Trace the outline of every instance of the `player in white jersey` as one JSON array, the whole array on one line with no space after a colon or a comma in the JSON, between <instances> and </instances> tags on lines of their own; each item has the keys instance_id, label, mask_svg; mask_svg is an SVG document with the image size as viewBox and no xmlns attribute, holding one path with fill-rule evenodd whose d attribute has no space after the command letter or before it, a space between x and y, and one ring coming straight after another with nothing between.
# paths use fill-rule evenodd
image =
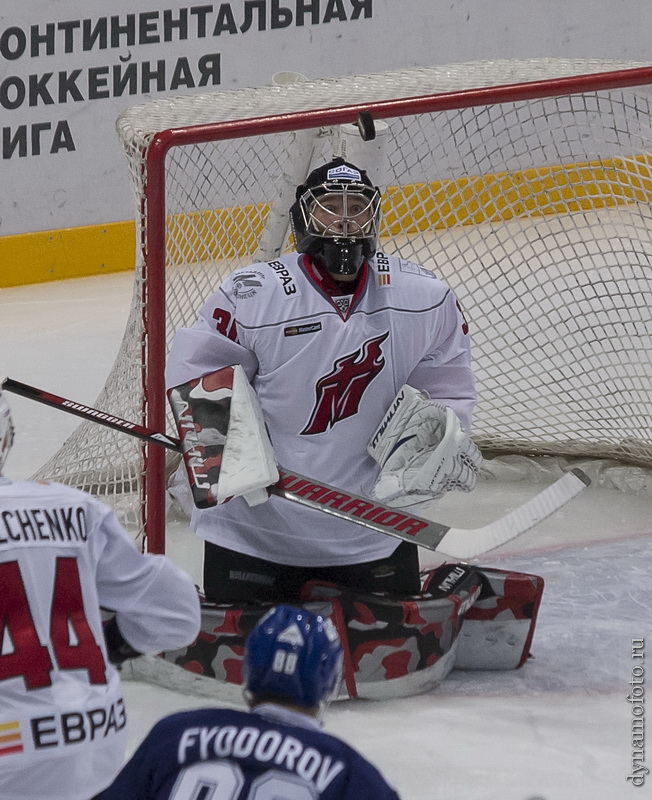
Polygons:
<instances>
[{"instance_id":1,"label":"player in white jersey","mask_svg":"<svg viewBox=\"0 0 652 800\"><path fill-rule=\"evenodd\" d=\"M278 463L288 469L361 495L370 495L379 481L379 466L367 447L403 385L419 390L419 402L444 413L451 408L464 442L464 459L453 456L455 479L444 469L438 477L440 491L450 487L468 490L474 485L480 458L468 436L476 397L471 364L468 326L453 291L426 268L376 250L381 196L363 171L339 158L313 171L298 190L291 214L297 251L232 273L202 307L194 327L178 329L168 357L166 381L170 388L232 365L241 364L257 395ZM368 591L410 594L419 591L419 561L416 547L354 524L274 497L252 508L240 497L210 509L193 509L192 526L205 543L204 592L214 602L237 602L251 599L292 602L305 580L321 579Z\"/></svg>"},{"instance_id":2,"label":"player in white jersey","mask_svg":"<svg viewBox=\"0 0 652 800\"><path fill-rule=\"evenodd\" d=\"M121 694L119 674L113 664L142 653L154 653L187 645L195 639L200 627L199 597L191 578L165 557L141 554L110 508L83 492L60 484L12 481L2 476L3 465L14 436L8 404L0 391L0 797L4 800L90 800L111 782L124 763L126 744L126 714ZM106 627L106 642L101 609L116 611Z\"/></svg>"},{"instance_id":3,"label":"player in white jersey","mask_svg":"<svg viewBox=\"0 0 652 800\"><path fill-rule=\"evenodd\" d=\"M259 622L247 638L243 667L245 695L252 712L232 709L207 708L172 714L156 724L101 800L184 800L217 799L262 800L269 798L291 798L311 800L400 800L378 770L349 745L321 730L320 717L324 705L337 693L342 667L342 649L332 620L292 606L279 606L270 610Z\"/></svg>"}]
</instances>

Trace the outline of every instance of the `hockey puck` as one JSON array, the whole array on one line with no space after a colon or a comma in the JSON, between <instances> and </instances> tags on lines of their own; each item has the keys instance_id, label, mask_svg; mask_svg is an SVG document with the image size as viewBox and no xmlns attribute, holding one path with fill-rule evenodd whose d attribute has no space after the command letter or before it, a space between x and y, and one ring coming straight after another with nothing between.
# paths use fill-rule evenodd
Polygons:
<instances>
[{"instance_id":1,"label":"hockey puck","mask_svg":"<svg viewBox=\"0 0 652 800\"><path fill-rule=\"evenodd\" d=\"M357 114L356 124L363 141L370 141L376 138L376 130L373 118L369 112L365 111L362 111Z\"/></svg>"}]
</instances>

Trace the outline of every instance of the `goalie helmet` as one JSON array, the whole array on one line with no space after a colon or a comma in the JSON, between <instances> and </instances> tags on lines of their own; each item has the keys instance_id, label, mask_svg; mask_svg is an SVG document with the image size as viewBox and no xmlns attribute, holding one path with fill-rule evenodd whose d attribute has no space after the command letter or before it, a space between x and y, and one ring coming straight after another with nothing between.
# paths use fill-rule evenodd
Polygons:
<instances>
[{"instance_id":1,"label":"goalie helmet","mask_svg":"<svg viewBox=\"0 0 652 800\"><path fill-rule=\"evenodd\" d=\"M297 188L295 202L289 211L297 250L310 256L321 266L333 275L352 276L356 275L365 258L369 258L375 252L378 234L380 211L380 190L372 184L366 172L340 158L336 159L312 171L304 184Z\"/></svg>"},{"instance_id":2,"label":"goalie helmet","mask_svg":"<svg viewBox=\"0 0 652 800\"><path fill-rule=\"evenodd\" d=\"M330 618L316 615L304 609L287 605L280 605L273 608L262 617L247 639L243 664L244 685L247 695L268 700L288 701L297 706L312 709L330 701L339 690L342 668L342 650L337 632Z\"/></svg>"},{"instance_id":3,"label":"goalie helmet","mask_svg":"<svg viewBox=\"0 0 652 800\"><path fill-rule=\"evenodd\" d=\"M14 436L14 429L9 405L2 391L0 389L0 474L1 472L13 442Z\"/></svg>"}]
</instances>

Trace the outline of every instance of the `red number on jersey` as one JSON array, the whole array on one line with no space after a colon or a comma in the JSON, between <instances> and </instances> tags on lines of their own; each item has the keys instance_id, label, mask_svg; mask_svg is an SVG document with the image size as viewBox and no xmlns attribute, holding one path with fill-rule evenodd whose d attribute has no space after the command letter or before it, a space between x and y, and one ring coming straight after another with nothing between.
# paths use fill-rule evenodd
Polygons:
<instances>
[{"instance_id":1,"label":"red number on jersey","mask_svg":"<svg viewBox=\"0 0 652 800\"><path fill-rule=\"evenodd\" d=\"M0 595L0 648L5 643L8 633L13 645L13 651L0 656L0 681L13 677L23 676L27 690L51 686L50 672L53 668L48 648L40 643L32 615L18 563L14 561L0 564L0 583L3 589Z\"/></svg>"},{"instance_id":2,"label":"red number on jersey","mask_svg":"<svg viewBox=\"0 0 652 800\"><path fill-rule=\"evenodd\" d=\"M235 320L232 321L232 316L229 312L219 308L216 308L213 313L213 317L216 321L216 328L219 333L233 341L237 341L237 335L236 331Z\"/></svg>"},{"instance_id":3,"label":"red number on jersey","mask_svg":"<svg viewBox=\"0 0 652 800\"><path fill-rule=\"evenodd\" d=\"M59 669L83 669L87 671L90 684L106 684L106 665L102 650L96 642L86 617L77 562L76 558L57 558L50 618L50 641ZM4 586L0 597L0 647L9 637L12 647L11 651L0 655L0 682L9 678L23 676L27 690L50 686L53 663L46 645L40 643L18 562L0 563L0 585ZM71 642L70 632L74 633L76 644Z\"/></svg>"},{"instance_id":4,"label":"red number on jersey","mask_svg":"<svg viewBox=\"0 0 652 800\"><path fill-rule=\"evenodd\" d=\"M106 684L106 676L104 656L101 649L95 640L84 611L82 590L76 558L67 558L59 557L57 561L54 591L51 614L51 640L53 644L56 659L60 669L87 669L90 684ZM77 640L75 645L70 644L69 627L73 630Z\"/></svg>"}]
</instances>

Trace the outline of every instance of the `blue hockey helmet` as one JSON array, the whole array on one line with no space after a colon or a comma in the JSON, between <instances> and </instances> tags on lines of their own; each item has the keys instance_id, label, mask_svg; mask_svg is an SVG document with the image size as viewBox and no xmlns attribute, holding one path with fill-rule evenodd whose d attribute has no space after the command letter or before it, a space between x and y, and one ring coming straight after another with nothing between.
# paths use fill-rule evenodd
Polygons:
<instances>
[{"instance_id":1,"label":"blue hockey helmet","mask_svg":"<svg viewBox=\"0 0 652 800\"><path fill-rule=\"evenodd\" d=\"M337 632L330 618L316 615L305 609L288 605L279 605L267 612L250 633L246 644L243 667L244 685L249 695L260 698L284 700L301 707L313 708L332 699L339 689L342 667L342 650Z\"/></svg>"}]
</instances>

